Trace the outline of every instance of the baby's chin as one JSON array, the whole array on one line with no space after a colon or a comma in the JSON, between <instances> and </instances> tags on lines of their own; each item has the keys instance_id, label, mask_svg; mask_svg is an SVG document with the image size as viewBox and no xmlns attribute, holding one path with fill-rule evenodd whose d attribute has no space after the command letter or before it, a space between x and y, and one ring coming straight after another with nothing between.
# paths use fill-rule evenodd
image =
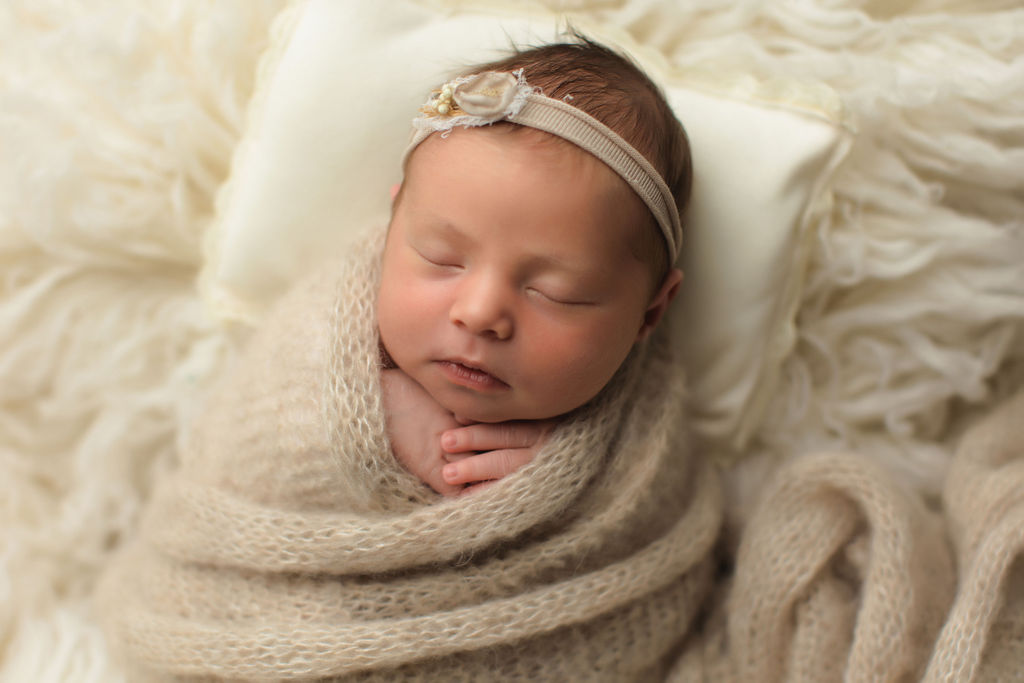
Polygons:
<instances>
[{"instance_id":1,"label":"baby's chin","mask_svg":"<svg viewBox=\"0 0 1024 683\"><path fill-rule=\"evenodd\" d=\"M566 415L568 413L550 414L543 414L537 411L531 411L519 409L501 408L490 406L482 406L471 407L464 404L450 406L442 403L440 404L451 412L457 422L464 425L480 423L487 423L494 424L515 421L531 421L553 419Z\"/></svg>"},{"instance_id":2,"label":"baby's chin","mask_svg":"<svg viewBox=\"0 0 1024 683\"><path fill-rule=\"evenodd\" d=\"M482 410L476 410L460 408L453 409L449 408L456 421L464 425L480 423L499 423L518 420L532 419L524 417L518 413L511 413L502 411Z\"/></svg>"},{"instance_id":3,"label":"baby's chin","mask_svg":"<svg viewBox=\"0 0 1024 683\"><path fill-rule=\"evenodd\" d=\"M477 405L472 401L447 401L439 400L438 402L454 416L455 420L461 424L490 423L499 423L511 421L546 419L547 416L533 414L529 411L504 406L484 405Z\"/></svg>"}]
</instances>

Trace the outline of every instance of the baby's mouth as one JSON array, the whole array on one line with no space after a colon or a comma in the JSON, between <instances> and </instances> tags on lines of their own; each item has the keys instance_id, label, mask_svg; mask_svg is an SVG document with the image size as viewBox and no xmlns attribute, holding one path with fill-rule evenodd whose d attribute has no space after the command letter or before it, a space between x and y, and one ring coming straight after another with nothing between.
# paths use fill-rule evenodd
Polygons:
<instances>
[{"instance_id":1,"label":"baby's mouth","mask_svg":"<svg viewBox=\"0 0 1024 683\"><path fill-rule=\"evenodd\" d=\"M498 390L510 388L505 382L481 368L456 360L437 361L442 370L450 380L459 385L474 389L487 390Z\"/></svg>"}]
</instances>

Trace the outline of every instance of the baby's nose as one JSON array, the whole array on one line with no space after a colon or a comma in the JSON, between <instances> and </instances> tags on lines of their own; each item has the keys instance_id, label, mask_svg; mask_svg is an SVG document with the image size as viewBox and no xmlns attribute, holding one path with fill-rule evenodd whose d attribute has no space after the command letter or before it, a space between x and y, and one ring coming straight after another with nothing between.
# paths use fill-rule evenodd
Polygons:
<instances>
[{"instance_id":1,"label":"baby's nose","mask_svg":"<svg viewBox=\"0 0 1024 683\"><path fill-rule=\"evenodd\" d=\"M476 335L488 336L500 340L506 340L512 337L514 327L507 296L502 290L499 284L489 281L484 277L465 282L459 291L450 311L450 318L453 323Z\"/></svg>"}]
</instances>

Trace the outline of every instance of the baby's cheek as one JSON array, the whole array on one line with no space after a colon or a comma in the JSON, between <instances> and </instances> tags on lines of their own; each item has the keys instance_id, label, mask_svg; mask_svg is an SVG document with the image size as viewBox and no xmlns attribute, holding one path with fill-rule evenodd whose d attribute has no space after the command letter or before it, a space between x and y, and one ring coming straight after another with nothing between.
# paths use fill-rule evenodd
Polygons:
<instances>
[{"instance_id":1,"label":"baby's cheek","mask_svg":"<svg viewBox=\"0 0 1024 683\"><path fill-rule=\"evenodd\" d=\"M417 281L402 289L399 294L400 300L398 304L402 309L407 323L411 326L415 325L427 329L431 329L434 323L440 323L448 318L448 307L444 283L425 281Z\"/></svg>"},{"instance_id":2,"label":"baby's cheek","mask_svg":"<svg viewBox=\"0 0 1024 683\"><path fill-rule=\"evenodd\" d=\"M536 335L531 341L532 348L527 357L534 375L540 383L552 388L570 382L575 385L587 378L588 372L593 370L593 361L595 354L600 355L599 341L592 339L587 335L570 330L559 330Z\"/></svg>"},{"instance_id":3,"label":"baby's cheek","mask_svg":"<svg viewBox=\"0 0 1024 683\"><path fill-rule=\"evenodd\" d=\"M578 329L569 328L538 335L534 353L538 363L537 374L542 380L546 378L549 387L558 388L560 392L571 393L582 403L589 399L603 387L619 367L631 348L631 343L622 330L599 327Z\"/></svg>"},{"instance_id":4,"label":"baby's cheek","mask_svg":"<svg viewBox=\"0 0 1024 683\"><path fill-rule=\"evenodd\" d=\"M378 325L386 346L393 352L388 342L414 345L420 347L428 340L438 321L443 320L447 314L442 297L438 291L437 283L424 282L409 278L395 278L382 284L378 300Z\"/></svg>"},{"instance_id":5,"label":"baby's cheek","mask_svg":"<svg viewBox=\"0 0 1024 683\"><path fill-rule=\"evenodd\" d=\"M377 314L379 331L385 345L392 354L401 353L401 348L392 348L404 343L405 338L412 335L415 321L410 312L415 309L410 309L408 299L402 296L401 291L392 286L382 285L378 298Z\"/></svg>"}]
</instances>

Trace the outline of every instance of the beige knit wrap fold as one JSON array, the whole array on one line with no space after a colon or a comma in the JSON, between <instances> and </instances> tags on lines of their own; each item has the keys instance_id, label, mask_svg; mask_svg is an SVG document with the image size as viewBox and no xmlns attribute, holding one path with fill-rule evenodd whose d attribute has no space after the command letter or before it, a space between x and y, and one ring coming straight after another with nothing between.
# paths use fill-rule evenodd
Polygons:
<instances>
[{"instance_id":1,"label":"beige knit wrap fold","mask_svg":"<svg viewBox=\"0 0 1024 683\"><path fill-rule=\"evenodd\" d=\"M562 422L535 461L486 490L458 499L441 499L403 470L392 457L385 435L379 388L379 360L373 313L381 240L378 234L346 261L318 272L286 296L213 396L181 456L181 469L156 489L138 536L106 572L98 596L109 634L138 676L256 680L304 679L481 681L486 680L628 681L664 678L671 654L686 635L711 586L711 550L719 530L721 502L716 474L689 456L681 407L682 377L660 337L638 347L599 397Z\"/></svg>"},{"instance_id":2,"label":"beige knit wrap fold","mask_svg":"<svg viewBox=\"0 0 1024 683\"><path fill-rule=\"evenodd\" d=\"M821 453L795 459L777 472L766 487L740 539L730 583L719 587L713 612L697 638L689 642L668 679L673 683L700 681L714 682L925 681L929 683L978 683L1024 681L1024 396L1023 392L972 426L962 439L950 469L942 500L929 507L896 486L884 470L862 457L841 453Z\"/></svg>"}]
</instances>

